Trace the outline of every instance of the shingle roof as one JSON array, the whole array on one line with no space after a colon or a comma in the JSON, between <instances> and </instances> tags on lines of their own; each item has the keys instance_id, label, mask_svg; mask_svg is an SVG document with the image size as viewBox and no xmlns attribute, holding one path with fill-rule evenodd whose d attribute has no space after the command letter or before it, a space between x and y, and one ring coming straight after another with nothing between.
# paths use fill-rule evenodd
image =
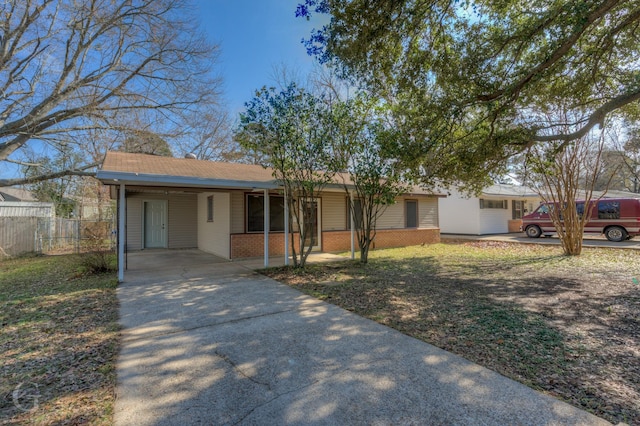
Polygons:
<instances>
[{"instance_id":1,"label":"shingle roof","mask_svg":"<svg viewBox=\"0 0 640 426\"><path fill-rule=\"evenodd\" d=\"M141 185L160 185L214 187L239 187L274 188L278 185L272 174L272 169L256 165L199 160L195 159L167 157L111 151L107 154L97 177L107 184L114 184L115 178L122 182ZM411 189L410 193L416 195L439 195L416 186ZM348 175L340 175L336 180L335 186L342 183L351 184Z\"/></svg>"},{"instance_id":2,"label":"shingle roof","mask_svg":"<svg viewBox=\"0 0 640 426\"><path fill-rule=\"evenodd\" d=\"M20 188L10 187L2 187L0 190L0 201L36 201L36 199L31 192Z\"/></svg>"},{"instance_id":3,"label":"shingle roof","mask_svg":"<svg viewBox=\"0 0 640 426\"><path fill-rule=\"evenodd\" d=\"M208 179L217 179L241 181L269 182L274 180L270 170L258 165L254 165L208 161L183 158L176 158L142 154L127 153L111 151L107 153L101 169L102 172L111 172L154 175L189 177Z\"/></svg>"},{"instance_id":4,"label":"shingle roof","mask_svg":"<svg viewBox=\"0 0 640 426\"><path fill-rule=\"evenodd\" d=\"M525 186L521 186L506 184L496 184L484 189L482 192L483 195L493 195L497 196L518 197L528 197L537 198L538 194L533 190Z\"/></svg>"}]
</instances>

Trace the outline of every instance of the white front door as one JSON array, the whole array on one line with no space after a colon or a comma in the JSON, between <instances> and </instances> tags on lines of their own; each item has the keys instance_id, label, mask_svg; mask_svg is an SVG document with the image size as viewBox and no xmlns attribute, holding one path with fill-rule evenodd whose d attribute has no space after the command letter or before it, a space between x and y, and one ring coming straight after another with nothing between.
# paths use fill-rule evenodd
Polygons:
<instances>
[{"instance_id":1,"label":"white front door","mask_svg":"<svg viewBox=\"0 0 640 426\"><path fill-rule=\"evenodd\" d=\"M144 201L144 248L166 248L167 244L166 209L166 201L162 200L156 200L152 201Z\"/></svg>"}]
</instances>

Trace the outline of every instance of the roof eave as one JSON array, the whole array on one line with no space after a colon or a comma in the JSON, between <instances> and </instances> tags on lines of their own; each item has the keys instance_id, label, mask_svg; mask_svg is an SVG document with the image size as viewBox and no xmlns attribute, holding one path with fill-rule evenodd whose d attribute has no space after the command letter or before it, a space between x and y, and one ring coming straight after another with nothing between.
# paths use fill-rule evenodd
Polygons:
<instances>
[{"instance_id":1,"label":"roof eave","mask_svg":"<svg viewBox=\"0 0 640 426\"><path fill-rule=\"evenodd\" d=\"M98 171L96 176L103 184L110 185L117 185L121 184L130 185L155 186L170 186L185 187L204 188L257 189L276 189L281 187L276 181L244 181L221 179L214 179L180 176L149 174L129 173L105 171Z\"/></svg>"},{"instance_id":2,"label":"roof eave","mask_svg":"<svg viewBox=\"0 0 640 426\"><path fill-rule=\"evenodd\" d=\"M521 193L517 194L513 193L498 193L482 192L482 195L486 196L501 197L505 197L510 198L508 197L525 198L532 198L539 197L537 194L533 193Z\"/></svg>"}]
</instances>

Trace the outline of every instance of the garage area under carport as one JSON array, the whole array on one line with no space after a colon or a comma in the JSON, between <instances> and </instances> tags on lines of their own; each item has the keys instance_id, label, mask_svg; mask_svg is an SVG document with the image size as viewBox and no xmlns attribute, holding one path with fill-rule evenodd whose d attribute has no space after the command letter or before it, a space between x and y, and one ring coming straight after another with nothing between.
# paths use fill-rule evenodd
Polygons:
<instances>
[{"instance_id":1,"label":"garage area under carport","mask_svg":"<svg viewBox=\"0 0 640 426\"><path fill-rule=\"evenodd\" d=\"M230 227L231 209L229 191L261 192L265 198L264 217L264 266L269 265L269 192L281 190L271 173L262 168L251 165L199 161L188 158L180 159L109 151L96 177L111 188L111 196L118 201L118 279L123 282L125 269L129 267L128 256L132 251L153 248L177 248L196 247L224 258L230 259ZM284 238L284 253L288 253L288 239ZM288 234L288 225L286 221L284 235ZM175 202L180 197L186 202ZM282 256L285 264L289 260ZM196 241L192 240L195 231Z\"/></svg>"},{"instance_id":2,"label":"garage area under carport","mask_svg":"<svg viewBox=\"0 0 640 426\"><path fill-rule=\"evenodd\" d=\"M191 267L204 265L225 264L230 261L214 255L194 248L191 249L152 249L127 253L126 257L127 261L126 273L132 273L148 271L171 270L178 270Z\"/></svg>"}]
</instances>

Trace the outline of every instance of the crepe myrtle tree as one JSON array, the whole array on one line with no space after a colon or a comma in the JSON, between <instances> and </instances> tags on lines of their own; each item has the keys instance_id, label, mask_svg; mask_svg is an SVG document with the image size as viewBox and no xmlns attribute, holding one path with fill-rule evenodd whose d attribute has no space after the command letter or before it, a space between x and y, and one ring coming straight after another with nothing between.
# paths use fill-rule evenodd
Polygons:
<instances>
[{"instance_id":1,"label":"crepe myrtle tree","mask_svg":"<svg viewBox=\"0 0 640 426\"><path fill-rule=\"evenodd\" d=\"M208 44L199 33L188 9L188 2L181 0L5 0L0 3L2 22L0 26L0 111L0 163L22 163L26 149L37 151L44 146L55 147L70 145L87 157L72 168L37 171L29 164L33 173L24 178L0 179L0 186L25 183L68 175L91 175L104 154L88 153L89 137L101 133L109 140L116 139L103 132L128 134L141 128L130 126L130 116L144 117L145 130L164 135L177 127L176 120L188 110L217 100L219 81L212 77L211 68L215 61L217 48Z\"/></svg>"},{"instance_id":2,"label":"crepe myrtle tree","mask_svg":"<svg viewBox=\"0 0 640 426\"><path fill-rule=\"evenodd\" d=\"M360 262L364 264L368 263L368 255L376 236L377 221L389 205L394 204L397 196L405 192L407 185L402 181L392 149L397 132L385 121L387 117L385 108L380 106L375 99L361 93L349 100L337 102L332 105L333 130L331 135L332 149L339 178L342 183L348 198L349 213L360 251Z\"/></svg>"},{"instance_id":3,"label":"crepe myrtle tree","mask_svg":"<svg viewBox=\"0 0 640 426\"><path fill-rule=\"evenodd\" d=\"M583 138L613 113L628 114L637 108L640 97L640 78L636 61L640 54L640 0L537 0L533 2L473 0L306 0L297 6L296 15L315 20L315 14L327 14L331 20L304 40L308 52L331 66L342 75L385 100L398 117L399 128L404 134L398 154L426 184L445 180L482 181L489 172L504 166L509 158L530 148L548 145L552 152ZM560 104L571 107L571 122L564 122L562 115L549 122L530 110Z\"/></svg>"},{"instance_id":4,"label":"crepe myrtle tree","mask_svg":"<svg viewBox=\"0 0 640 426\"><path fill-rule=\"evenodd\" d=\"M553 143L537 144L529 148L524 156L523 174L526 184L532 188L549 207L549 214L560 240L565 256L581 255L584 230L586 224L594 213L592 207L593 192L602 166L602 154L605 147L604 129L599 129L567 144L563 141L557 141ZM569 113L565 110L548 114L553 120L559 114L564 115L563 120L570 122ZM529 236L540 235L540 229L536 227L525 230ZM614 174L610 173L605 188L605 193Z\"/></svg>"},{"instance_id":5,"label":"crepe myrtle tree","mask_svg":"<svg viewBox=\"0 0 640 426\"><path fill-rule=\"evenodd\" d=\"M243 148L258 155L263 166L272 168L274 177L284 188L290 217L298 234L290 233L293 267L304 267L308 256L317 242L317 230L314 225L318 196L324 187L333 180L330 150L326 143L329 127L327 123L328 117L326 103L320 98L293 83L280 90L264 87L256 92L256 96L245 104L247 110L240 115L240 124L234 137ZM299 244L299 255L296 249L296 236Z\"/></svg>"}]
</instances>

